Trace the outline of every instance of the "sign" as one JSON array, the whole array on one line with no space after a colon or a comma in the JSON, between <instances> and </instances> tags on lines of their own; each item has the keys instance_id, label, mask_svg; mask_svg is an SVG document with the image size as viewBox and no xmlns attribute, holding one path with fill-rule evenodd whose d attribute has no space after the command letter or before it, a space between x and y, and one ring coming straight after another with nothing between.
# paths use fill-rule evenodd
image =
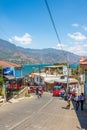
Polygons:
<instances>
[{"instance_id":1,"label":"sign","mask_svg":"<svg viewBox=\"0 0 87 130\"><path fill-rule=\"evenodd\" d=\"M72 63L74 64L70 64L70 68L75 69L79 68L78 67L78 64Z\"/></svg>"},{"instance_id":2,"label":"sign","mask_svg":"<svg viewBox=\"0 0 87 130\"><path fill-rule=\"evenodd\" d=\"M5 67L7 68L3 68L3 75L15 76L14 75L14 68L10 67Z\"/></svg>"}]
</instances>

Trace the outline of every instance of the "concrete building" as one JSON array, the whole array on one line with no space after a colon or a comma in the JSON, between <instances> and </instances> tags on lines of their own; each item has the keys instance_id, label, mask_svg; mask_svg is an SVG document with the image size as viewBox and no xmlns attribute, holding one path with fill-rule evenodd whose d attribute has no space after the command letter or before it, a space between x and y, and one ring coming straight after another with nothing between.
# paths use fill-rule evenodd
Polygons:
<instances>
[{"instance_id":1,"label":"concrete building","mask_svg":"<svg viewBox=\"0 0 87 130\"><path fill-rule=\"evenodd\" d=\"M78 92L79 94L79 84L78 80L77 80L73 78L68 78L68 81L67 79L67 77L62 75L57 75L59 76L53 75L52 75L44 73L34 73L34 83L39 84L37 85L42 84L45 88L45 90L49 91L47 90L52 90L55 82L56 82L66 87L64 88L67 88L67 82L68 82L68 87L74 87Z\"/></svg>"},{"instance_id":2,"label":"concrete building","mask_svg":"<svg viewBox=\"0 0 87 130\"><path fill-rule=\"evenodd\" d=\"M67 66L63 65L57 65L59 66L52 65L54 66L45 66L44 68L44 72L47 74L53 75L57 75L62 74L63 75L67 75ZM70 71L69 72L70 74Z\"/></svg>"},{"instance_id":3,"label":"concrete building","mask_svg":"<svg viewBox=\"0 0 87 130\"><path fill-rule=\"evenodd\" d=\"M17 77L21 77L22 75L22 67L21 66L14 63L9 62L1 60L0 61L0 65L3 69L3 75L7 75Z\"/></svg>"},{"instance_id":4,"label":"concrete building","mask_svg":"<svg viewBox=\"0 0 87 130\"><path fill-rule=\"evenodd\" d=\"M87 61L85 60L80 62L80 68L81 66L84 70L84 74L83 77L84 75L83 81L83 85L84 91L86 98L86 105L87 103Z\"/></svg>"}]
</instances>

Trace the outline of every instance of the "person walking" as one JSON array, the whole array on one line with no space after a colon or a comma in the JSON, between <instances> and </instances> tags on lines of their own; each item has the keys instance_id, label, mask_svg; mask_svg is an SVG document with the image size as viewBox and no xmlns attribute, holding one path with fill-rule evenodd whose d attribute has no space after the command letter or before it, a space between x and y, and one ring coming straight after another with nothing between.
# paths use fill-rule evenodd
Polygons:
<instances>
[{"instance_id":1,"label":"person walking","mask_svg":"<svg viewBox=\"0 0 87 130\"><path fill-rule=\"evenodd\" d=\"M76 111L78 111L80 99L80 97L76 92L74 99L74 100L76 104Z\"/></svg>"},{"instance_id":2,"label":"person walking","mask_svg":"<svg viewBox=\"0 0 87 130\"><path fill-rule=\"evenodd\" d=\"M41 97L42 97L42 93L40 89L38 92L38 98Z\"/></svg>"},{"instance_id":3,"label":"person walking","mask_svg":"<svg viewBox=\"0 0 87 130\"><path fill-rule=\"evenodd\" d=\"M38 95L39 88L37 86L36 91L36 95Z\"/></svg>"},{"instance_id":4,"label":"person walking","mask_svg":"<svg viewBox=\"0 0 87 130\"><path fill-rule=\"evenodd\" d=\"M81 93L80 98L81 107L81 111L83 111L83 107L85 99L85 97L83 93Z\"/></svg>"},{"instance_id":5,"label":"person walking","mask_svg":"<svg viewBox=\"0 0 87 130\"><path fill-rule=\"evenodd\" d=\"M67 96L67 106L65 106L69 109L70 109L71 103L71 95L69 93Z\"/></svg>"},{"instance_id":6,"label":"person walking","mask_svg":"<svg viewBox=\"0 0 87 130\"><path fill-rule=\"evenodd\" d=\"M42 97L42 89L38 87L36 89L36 94L38 98L41 97Z\"/></svg>"}]
</instances>

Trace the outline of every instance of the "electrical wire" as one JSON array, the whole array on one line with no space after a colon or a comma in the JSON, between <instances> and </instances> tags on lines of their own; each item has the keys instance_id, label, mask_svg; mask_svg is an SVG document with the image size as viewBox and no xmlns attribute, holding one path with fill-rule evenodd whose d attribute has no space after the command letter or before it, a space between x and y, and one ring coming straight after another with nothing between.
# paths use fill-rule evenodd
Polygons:
<instances>
[{"instance_id":1,"label":"electrical wire","mask_svg":"<svg viewBox=\"0 0 87 130\"><path fill-rule=\"evenodd\" d=\"M69 60L69 56L68 58L67 54L65 54L65 52L62 46L61 42L57 29L53 18L52 15L51 11L48 4L47 0L44 0L49 14L53 27L57 37L58 42L64 54L65 57L66 55L66 60L68 64Z\"/></svg>"},{"instance_id":2,"label":"electrical wire","mask_svg":"<svg viewBox=\"0 0 87 130\"><path fill-rule=\"evenodd\" d=\"M47 0L45 0L45 3L50 16L50 18L52 22L52 24L54 28L58 41L62 49L61 43L57 30L52 16L49 6L47 2ZM69 84L68 81L69 83L68 79L69 75L69 66L67 69L67 85L66 92L67 92ZM66 55L66 60L68 64L68 57L69 59L68 55ZM62 48L64 55L65 55L64 50Z\"/></svg>"},{"instance_id":3,"label":"electrical wire","mask_svg":"<svg viewBox=\"0 0 87 130\"><path fill-rule=\"evenodd\" d=\"M61 40L60 39L56 28L55 23L52 16L51 11L48 4L47 0L44 0L49 14L50 16L51 21L56 34L58 42L60 45L63 50L61 43Z\"/></svg>"}]
</instances>

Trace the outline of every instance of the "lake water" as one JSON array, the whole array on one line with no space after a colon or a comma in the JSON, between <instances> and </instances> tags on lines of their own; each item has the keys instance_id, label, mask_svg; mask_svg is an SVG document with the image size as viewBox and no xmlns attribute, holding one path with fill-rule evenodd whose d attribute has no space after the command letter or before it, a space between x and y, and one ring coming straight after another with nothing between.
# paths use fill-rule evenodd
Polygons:
<instances>
[{"instance_id":1,"label":"lake water","mask_svg":"<svg viewBox=\"0 0 87 130\"><path fill-rule=\"evenodd\" d=\"M49 66L53 64L30 64L32 65L28 64L26 65L22 65L22 75L25 76L29 75L31 72L38 72L44 69L45 66Z\"/></svg>"}]
</instances>

